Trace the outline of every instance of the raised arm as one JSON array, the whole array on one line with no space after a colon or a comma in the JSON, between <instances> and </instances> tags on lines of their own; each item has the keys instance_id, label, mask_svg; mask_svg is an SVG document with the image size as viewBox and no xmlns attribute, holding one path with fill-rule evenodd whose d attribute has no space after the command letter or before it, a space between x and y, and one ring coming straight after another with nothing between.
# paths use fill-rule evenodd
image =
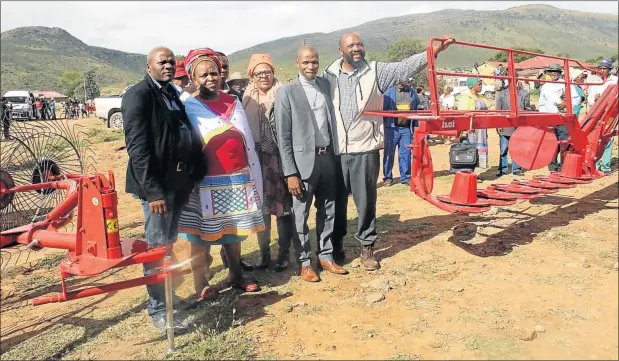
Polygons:
<instances>
[{"instance_id":1,"label":"raised arm","mask_svg":"<svg viewBox=\"0 0 619 361\"><path fill-rule=\"evenodd\" d=\"M129 155L129 160L135 173L135 177L144 192L146 199L149 203L155 201L164 199L164 190L157 177L161 172L154 157L155 155L152 149L152 131L150 125L150 119L152 116L152 107L146 105L148 97L146 93L131 89L122 97L121 109L123 117L123 122L127 151Z\"/></svg>"},{"instance_id":2,"label":"raised arm","mask_svg":"<svg viewBox=\"0 0 619 361\"><path fill-rule=\"evenodd\" d=\"M416 74L427 66L427 52L426 51L414 55L400 62L387 63L379 62L377 64L377 79L379 90L383 93L388 89L394 86L401 81L406 80Z\"/></svg>"}]
</instances>

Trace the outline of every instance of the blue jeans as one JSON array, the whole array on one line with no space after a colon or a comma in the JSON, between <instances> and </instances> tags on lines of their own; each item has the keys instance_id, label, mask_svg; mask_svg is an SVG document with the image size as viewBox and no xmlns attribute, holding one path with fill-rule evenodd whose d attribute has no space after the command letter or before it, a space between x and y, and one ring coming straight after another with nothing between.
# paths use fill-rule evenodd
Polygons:
<instances>
[{"instance_id":1,"label":"blue jeans","mask_svg":"<svg viewBox=\"0 0 619 361\"><path fill-rule=\"evenodd\" d=\"M187 196L183 194L173 194L166 197L167 215L150 213L149 203L145 200L141 200L145 222L145 237L149 248L175 243L178 236L178 228L181 212L187 200ZM165 287L163 283L146 285L149 296L149 300L147 306L148 315L153 319L165 316ZM144 276L148 276L154 274L159 273L163 264L162 260L151 262L143 263L143 268Z\"/></svg>"},{"instance_id":2,"label":"blue jeans","mask_svg":"<svg viewBox=\"0 0 619 361\"><path fill-rule=\"evenodd\" d=\"M401 183L404 183L410 179L411 173L411 151L408 147L412 141L412 130L408 127L397 127L391 128L385 127L385 140L383 165L384 181L393 179L392 170L394 164L395 152L397 146L398 148L398 157Z\"/></svg>"},{"instance_id":3,"label":"blue jeans","mask_svg":"<svg viewBox=\"0 0 619 361\"><path fill-rule=\"evenodd\" d=\"M506 174L508 171L509 160L508 157L508 148L510 136L500 135L500 152L501 154L499 164L499 169L502 174ZM521 170L520 166L512 160L512 172L516 172Z\"/></svg>"},{"instance_id":4,"label":"blue jeans","mask_svg":"<svg viewBox=\"0 0 619 361\"><path fill-rule=\"evenodd\" d=\"M603 172L610 172L611 170L612 151L613 147L613 141L614 137L611 137L608 142L605 148L602 158L598 161L596 165L599 170Z\"/></svg>"}]
</instances>

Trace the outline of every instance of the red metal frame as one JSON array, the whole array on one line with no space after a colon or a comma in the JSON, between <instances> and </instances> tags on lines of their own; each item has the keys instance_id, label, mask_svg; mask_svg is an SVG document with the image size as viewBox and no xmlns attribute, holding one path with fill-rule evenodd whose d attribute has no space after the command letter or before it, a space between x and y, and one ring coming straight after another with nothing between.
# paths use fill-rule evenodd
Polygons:
<instances>
[{"instance_id":1,"label":"red metal frame","mask_svg":"<svg viewBox=\"0 0 619 361\"><path fill-rule=\"evenodd\" d=\"M616 131L619 111L617 85L610 85L589 112L581 124L573 113L571 101L571 84L569 70L570 63L574 63L586 70L601 75L602 83L583 83L579 85L602 85L606 79L603 73L585 66L576 60L512 49L460 41L455 41L453 45L459 45L507 52L508 76L457 73L437 71L433 43L447 39L431 38L427 47L427 55L431 103L429 111L366 111L362 114L416 120L420 123L413 136L412 157L411 191L432 204L446 211L470 213L487 211L488 207L485 202L479 202L478 197L492 200L494 204L509 202L504 196L511 195L521 199L530 199L549 192L548 183L560 188L590 182L592 178L602 176L595 168L596 161L600 158L607 143ZM544 162L537 158L548 149L548 136L556 140L551 127L562 124L566 125L570 139L556 143L562 144L561 155L565 160L562 171L541 179L536 179L506 186L492 186L480 193L469 179L470 175L458 172L450 196L435 197L431 195L433 187L434 173L429 145L426 141L426 134L457 136L464 130L513 127L518 128L510 140L510 155L514 149L523 149L516 144L512 145L519 137L515 134L526 135L535 134L534 139L527 139L530 148L524 150L526 157L532 159L529 163L537 169L547 165L551 158ZM539 79L539 83L554 83L565 84L565 113L557 114L520 110L517 105L517 81L530 79L516 76L514 53L552 58L563 64L564 79L555 81ZM441 110L439 100L438 75L509 80L510 110Z\"/></svg>"},{"instance_id":2,"label":"red metal frame","mask_svg":"<svg viewBox=\"0 0 619 361\"><path fill-rule=\"evenodd\" d=\"M62 261L60 266L62 293L53 296L41 298L33 301L34 306L51 302L61 302L164 281L167 270L163 269L161 273L96 287L82 289L69 292L66 287L65 279L70 276L93 276L110 269L160 260L165 257L165 248L162 246L149 249L146 242L132 238L121 239L118 226L117 197L113 172L109 170L108 178L99 173L88 175L69 174L61 180L15 187L10 189L1 189L0 193L23 192L50 189L62 190L66 192L65 200L49 213L43 221L19 227L0 233L0 248L14 243L25 244L35 248L44 247L68 250L68 258ZM76 233L59 232L72 218L77 207Z\"/></svg>"}]
</instances>

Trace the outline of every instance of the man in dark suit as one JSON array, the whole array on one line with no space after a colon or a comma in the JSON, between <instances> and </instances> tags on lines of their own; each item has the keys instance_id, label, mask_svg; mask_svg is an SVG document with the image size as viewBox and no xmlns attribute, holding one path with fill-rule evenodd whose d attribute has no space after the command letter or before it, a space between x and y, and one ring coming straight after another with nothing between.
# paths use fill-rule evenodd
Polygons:
<instances>
[{"instance_id":1,"label":"man in dark suit","mask_svg":"<svg viewBox=\"0 0 619 361\"><path fill-rule=\"evenodd\" d=\"M334 225L336 190L337 186L335 169L334 154L331 146L335 117L329 90L329 82L325 79L316 77L319 66L319 57L317 51L308 45L298 50L296 63L299 73L298 78L291 83L283 85L277 92L274 105L274 112L283 172L286 177L289 191L293 196L293 211L296 229L300 242L300 248L297 252L302 279L309 282L318 282L319 278L311 266L310 256L311 250L307 221L313 198L315 197L316 217L316 229L319 236L317 255L323 269L335 274L347 274L346 270L334 262L332 255L333 250L332 239Z\"/></svg>"},{"instance_id":2,"label":"man in dark suit","mask_svg":"<svg viewBox=\"0 0 619 361\"><path fill-rule=\"evenodd\" d=\"M180 214L195 183L203 178L206 171L202 151L202 143L198 131L193 128L186 114L178 93L171 82L175 73L176 63L172 52L169 48L157 47L148 54L146 67L147 75L124 94L121 105L127 150L129 157L126 178L126 192L132 194L141 200L145 219L145 229L146 241L150 247L165 246L167 252L171 253L173 243L177 240ZM149 294L148 313L155 327L163 331L166 329L165 298L164 286L160 283L146 286ZM144 263L144 276L156 273L162 265L160 261ZM183 323L175 321L174 328L186 328Z\"/></svg>"}]
</instances>

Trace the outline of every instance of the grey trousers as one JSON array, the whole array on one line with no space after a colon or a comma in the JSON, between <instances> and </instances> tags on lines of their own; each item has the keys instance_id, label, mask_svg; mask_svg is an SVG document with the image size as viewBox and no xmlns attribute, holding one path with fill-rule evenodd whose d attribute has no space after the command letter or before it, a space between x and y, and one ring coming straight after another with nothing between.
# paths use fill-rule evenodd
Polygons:
<instances>
[{"instance_id":1,"label":"grey trousers","mask_svg":"<svg viewBox=\"0 0 619 361\"><path fill-rule=\"evenodd\" d=\"M332 260L332 238L335 218L336 178L334 157L331 151L326 152L328 153L316 154L313 171L310 177L302 182L305 189L304 197L300 200L293 196L293 211L296 229L300 243L299 262L302 266L310 266L310 260L311 248L309 230L307 223L308 218L313 199L315 198L316 216L317 252L319 261L327 261Z\"/></svg>"},{"instance_id":2,"label":"grey trousers","mask_svg":"<svg viewBox=\"0 0 619 361\"><path fill-rule=\"evenodd\" d=\"M333 246L336 251L343 251L343 239L347 232L347 217L348 195L352 193L358 216L358 224L355 238L364 246L372 246L377 239L376 222L377 183L380 167L380 155L378 150L372 152L356 154L342 154L336 157L336 167L338 184L337 189L335 226L333 237Z\"/></svg>"}]
</instances>

